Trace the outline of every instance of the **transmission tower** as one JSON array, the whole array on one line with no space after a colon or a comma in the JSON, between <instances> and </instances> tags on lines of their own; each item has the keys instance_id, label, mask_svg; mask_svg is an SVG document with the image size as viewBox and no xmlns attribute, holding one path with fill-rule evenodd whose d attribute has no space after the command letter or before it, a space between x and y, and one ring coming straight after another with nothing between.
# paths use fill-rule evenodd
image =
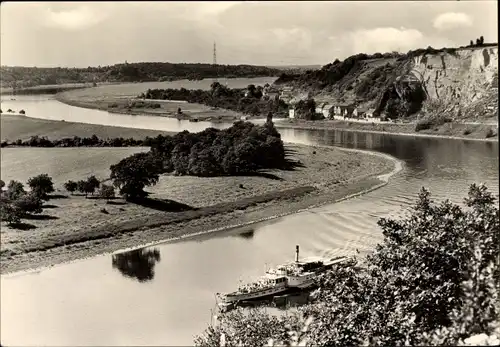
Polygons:
<instances>
[{"instance_id":1,"label":"transmission tower","mask_svg":"<svg viewBox=\"0 0 500 347\"><path fill-rule=\"evenodd\" d=\"M214 41L213 48L213 64L215 71L216 75L215 79L216 83L218 81L217 70L217 65L216 48L216 44Z\"/></svg>"}]
</instances>

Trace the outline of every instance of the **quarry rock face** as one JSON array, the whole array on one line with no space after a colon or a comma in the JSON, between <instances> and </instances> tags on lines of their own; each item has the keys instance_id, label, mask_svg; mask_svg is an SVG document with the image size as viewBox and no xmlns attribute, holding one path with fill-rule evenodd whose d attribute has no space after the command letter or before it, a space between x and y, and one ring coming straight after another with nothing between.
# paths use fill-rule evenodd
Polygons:
<instances>
[{"instance_id":1,"label":"quarry rock face","mask_svg":"<svg viewBox=\"0 0 500 347\"><path fill-rule=\"evenodd\" d=\"M498 47L478 47L458 50L452 54L443 52L436 54L421 55L413 58L411 74L421 81L428 95L429 102L440 102L444 108L459 118L471 118L494 117L498 109Z\"/></svg>"},{"instance_id":2,"label":"quarry rock face","mask_svg":"<svg viewBox=\"0 0 500 347\"><path fill-rule=\"evenodd\" d=\"M283 84L293 86L296 99L304 99L309 92L318 103L324 102L333 103L355 103L359 107L376 109L377 114L389 116L417 118L421 116L440 114L455 120L481 120L496 117L498 109L498 46L487 46L437 50L433 49L419 50L391 57L374 58L375 55L359 58L352 64L337 62L325 66L320 70L283 80Z\"/></svg>"}]
</instances>

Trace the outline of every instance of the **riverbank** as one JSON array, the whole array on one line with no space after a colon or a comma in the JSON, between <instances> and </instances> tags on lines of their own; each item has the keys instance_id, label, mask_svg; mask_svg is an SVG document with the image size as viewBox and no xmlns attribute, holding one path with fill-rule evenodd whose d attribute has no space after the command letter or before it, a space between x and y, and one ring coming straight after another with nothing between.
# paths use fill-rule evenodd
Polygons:
<instances>
[{"instance_id":1,"label":"riverbank","mask_svg":"<svg viewBox=\"0 0 500 347\"><path fill-rule=\"evenodd\" d=\"M1 272L5 273L43 267L158 241L181 238L211 231L219 231L273 218L332 202L382 185L386 182L377 176L394 172L395 160L386 156L365 152L353 155L351 150L330 147L287 145L292 152L292 159L298 160L305 166L292 171L272 171L267 174L276 175L275 179L264 177L225 177L207 178L162 176L158 184L149 189L153 198L162 200L174 206L181 206L188 210L178 212L162 211L117 200L110 204L105 201L78 196L49 200L51 207L43 212L51 217L28 220L34 229L21 231L2 226ZM57 187L63 184L55 179ZM108 213L100 212L104 207Z\"/></svg>"},{"instance_id":2,"label":"riverbank","mask_svg":"<svg viewBox=\"0 0 500 347\"><path fill-rule=\"evenodd\" d=\"M365 132L383 134L390 134L400 136L409 136L484 141L498 141L498 127L494 125L482 124L447 123L440 125L433 126L429 129L415 131L415 124L407 123L389 123L353 122L338 120L307 121L307 120L290 119L285 121L275 123L276 127L281 128L304 129L308 130L323 129L335 129L345 131ZM61 102L72 106L103 110L119 114L138 115L148 115L177 118L176 110L180 107L183 112L182 119L195 119L199 121L224 122L232 122L241 118L242 114L233 111L221 109L216 110L204 105L187 103L180 101L144 100L145 104L159 103L159 108L128 108L129 100L139 100L134 98L123 98L107 96L100 97L84 90L75 90L57 94L56 99Z\"/></svg>"},{"instance_id":3,"label":"riverbank","mask_svg":"<svg viewBox=\"0 0 500 347\"><path fill-rule=\"evenodd\" d=\"M415 129L415 124L407 123L369 123L353 122L337 120L331 120L311 121L294 119L274 123L277 128L299 129L312 130L321 130L325 129L383 134L389 134L399 136L407 136L437 138L468 140L498 142L498 129L496 125L482 124L445 123L445 124L416 132Z\"/></svg>"},{"instance_id":4,"label":"riverbank","mask_svg":"<svg viewBox=\"0 0 500 347\"><path fill-rule=\"evenodd\" d=\"M93 93L93 88L75 90L56 94L54 98L58 101L71 106L84 108L95 109L117 114L136 115L138 116L143 115L155 116L202 121L221 122L233 122L240 119L243 114L233 111L219 108L215 109L205 105L192 103L188 103L184 101L148 100L137 99L136 96L116 96L97 94ZM159 105L155 107L147 107L154 104ZM178 114L180 108L182 113Z\"/></svg>"},{"instance_id":5,"label":"riverbank","mask_svg":"<svg viewBox=\"0 0 500 347\"><path fill-rule=\"evenodd\" d=\"M143 139L147 136L154 137L160 134L167 135L173 135L174 133L170 132L151 130L99 125L80 123L61 121L33 118L22 116L3 114L0 117L1 141L14 141L18 139L26 140L33 136L45 136L52 141L64 138L77 136L82 137L90 137L95 134L99 138L116 138L121 137L126 138Z\"/></svg>"}]
</instances>

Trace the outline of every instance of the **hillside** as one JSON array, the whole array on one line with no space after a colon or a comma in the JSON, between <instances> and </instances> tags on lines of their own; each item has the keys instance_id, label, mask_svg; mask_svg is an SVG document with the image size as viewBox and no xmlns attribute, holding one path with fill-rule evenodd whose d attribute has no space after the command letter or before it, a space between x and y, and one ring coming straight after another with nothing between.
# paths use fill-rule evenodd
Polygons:
<instances>
[{"instance_id":1,"label":"hillside","mask_svg":"<svg viewBox=\"0 0 500 347\"><path fill-rule=\"evenodd\" d=\"M303 99L309 95L319 101L334 103L355 103L360 107L374 108L376 114L384 114L392 118L414 118L428 114L433 115L445 113L447 117L456 120L480 120L496 117L498 109L498 44L486 44L481 46L435 50L431 48L411 51L406 54L391 53L370 55L360 54L324 66L319 70L298 74L289 74L283 73L275 83L281 86L292 86L296 97Z\"/></svg>"},{"instance_id":2,"label":"hillside","mask_svg":"<svg viewBox=\"0 0 500 347\"><path fill-rule=\"evenodd\" d=\"M161 63L152 63L128 63L102 67L74 68L48 68L26 67L10 67L4 66L0 67L0 82L3 88L15 87L22 88L44 85L54 85L75 83L130 82L165 81L171 80L188 79L196 80L205 78L226 77L225 78L279 76L280 70L262 66L240 65L185 64Z\"/></svg>"}]
</instances>

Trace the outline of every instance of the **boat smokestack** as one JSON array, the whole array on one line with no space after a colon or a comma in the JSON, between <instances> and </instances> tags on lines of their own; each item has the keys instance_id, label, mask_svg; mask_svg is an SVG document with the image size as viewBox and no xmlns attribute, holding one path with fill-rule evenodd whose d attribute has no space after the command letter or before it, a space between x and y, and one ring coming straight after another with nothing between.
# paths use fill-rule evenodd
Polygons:
<instances>
[{"instance_id":1,"label":"boat smokestack","mask_svg":"<svg viewBox=\"0 0 500 347\"><path fill-rule=\"evenodd\" d=\"M299 262L299 245L296 245L296 257L295 261L298 262Z\"/></svg>"}]
</instances>

